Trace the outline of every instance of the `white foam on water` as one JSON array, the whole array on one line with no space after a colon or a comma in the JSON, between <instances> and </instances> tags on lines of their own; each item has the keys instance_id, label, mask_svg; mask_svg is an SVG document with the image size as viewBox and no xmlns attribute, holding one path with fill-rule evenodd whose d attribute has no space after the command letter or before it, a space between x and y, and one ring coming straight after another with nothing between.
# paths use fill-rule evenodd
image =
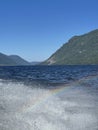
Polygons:
<instances>
[{"instance_id":1,"label":"white foam on water","mask_svg":"<svg viewBox=\"0 0 98 130\"><path fill-rule=\"evenodd\" d=\"M98 128L98 96L95 95L98 91L98 89L95 90L97 91L92 91L96 88L89 87L85 88L83 85L82 87L72 86L66 87L59 91L54 91L45 89L37 88L33 88L33 86L30 87L22 84L23 83L2 82L2 80L0 80L0 130L97 130Z\"/></svg>"}]
</instances>

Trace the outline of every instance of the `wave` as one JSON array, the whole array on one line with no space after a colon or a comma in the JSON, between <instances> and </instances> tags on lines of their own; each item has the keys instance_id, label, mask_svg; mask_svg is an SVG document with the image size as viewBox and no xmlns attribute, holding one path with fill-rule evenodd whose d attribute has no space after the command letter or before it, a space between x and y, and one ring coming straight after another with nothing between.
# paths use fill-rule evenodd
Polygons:
<instances>
[{"instance_id":1,"label":"wave","mask_svg":"<svg viewBox=\"0 0 98 130\"><path fill-rule=\"evenodd\" d=\"M31 86L25 85L22 83L8 81L0 80L0 130L22 130L20 129L27 130L94 130L98 129L98 94L98 90L97 83L98 85L98 80L97 76L93 77L88 77L87 79L83 79L73 83L67 86L65 85L58 88L52 89L38 88L38 87L34 85Z\"/></svg>"}]
</instances>

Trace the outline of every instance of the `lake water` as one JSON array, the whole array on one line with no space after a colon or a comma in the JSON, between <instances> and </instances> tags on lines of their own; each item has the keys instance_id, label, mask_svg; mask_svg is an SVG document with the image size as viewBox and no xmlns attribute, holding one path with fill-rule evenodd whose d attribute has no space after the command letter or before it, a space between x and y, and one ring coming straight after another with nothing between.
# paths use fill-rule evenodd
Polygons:
<instances>
[{"instance_id":1,"label":"lake water","mask_svg":"<svg viewBox=\"0 0 98 130\"><path fill-rule=\"evenodd\" d=\"M30 66L4 67L0 67L0 130L98 130L98 66L92 65L94 66Z\"/></svg>"}]
</instances>

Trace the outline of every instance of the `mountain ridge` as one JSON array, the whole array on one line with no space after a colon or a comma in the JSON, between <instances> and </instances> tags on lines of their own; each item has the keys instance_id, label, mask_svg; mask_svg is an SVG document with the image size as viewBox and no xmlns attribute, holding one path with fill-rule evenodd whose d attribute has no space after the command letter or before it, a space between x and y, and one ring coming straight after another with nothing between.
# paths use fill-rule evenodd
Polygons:
<instances>
[{"instance_id":1,"label":"mountain ridge","mask_svg":"<svg viewBox=\"0 0 98 130\"><path fill-rule=\"evenodd\" d=\"M67 43L63 44L64 45L60 48L54 53L45 61L41 64L44 65L87 65L92 64L90 65L97 64L98 64L98 29L97 29L95 30L94 30L85 34L79 36L75 36L70 39L69 40Z\"/></svg>"},{"instance_id":2,"label":"mountain ridge","mask_svg":"<svg viewBox=\"0 0 98 130\"><path fill-rule=\"evenodd\" d=\"M6 55L0 52L0 66L11 65L15 65L17 63L11 59Z\"/></svg>"},{"instance_id":3,"label":"mountain ridge","mask_svg":"<svg viewBox=\"0 0 98 130\"><path fill-rule=\"evenodd\" d=\"M17 65L30 65L30 63L19 56L17 55L10 55L9 58L10 58L14 61L16 61Z\"/></svg>"},{"instance_id":4,"label":"mountain ridge","mask_svg":"<svg viewBox=\"0 0 98 130\"><path fill-rule=\"evenodd\" d=\"M29 62L21 57L17 55L7 55L0 52L0 66L25 66L23 65L29 66L27 65L31 66L34 65L38 65L41 63L37 61L35 61Z\"/></svg>"},{"instance_id":5,"label":"mountain ridge","mask_svg":"<svg viewBox=\"0 0 98 130\"><path fill-rule=\"evenodd\" d=\"M30 63L19 56L17 55L11 55L9 56L5 54L1 53L0 54L0 66L13 66L26 65L32 65Z\"/></svg>"}]
</instances>

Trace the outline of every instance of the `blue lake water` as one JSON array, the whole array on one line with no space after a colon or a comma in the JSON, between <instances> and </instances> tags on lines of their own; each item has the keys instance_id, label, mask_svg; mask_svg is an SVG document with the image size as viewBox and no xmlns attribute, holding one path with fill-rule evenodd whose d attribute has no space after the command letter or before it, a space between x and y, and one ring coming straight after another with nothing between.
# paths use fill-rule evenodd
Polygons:
<instances>
[{"instance_id":1,"label":"blue lake water","mask_svg":"<svg viewBox=\"0 0 98 130\"><path fill-rule=\"evenodd\" d=\"M91 66L26 66L0 67L0 130L98 130L98 65L93 65Z\"/></svg>"},{"instance_id":2,"label":"blue lake water","mask_svg":"<svg viewBox=\"0 0 98 130\"><path fill-rule=\"evenodd\" d=\"M98 74L98 66L94 65L90 66L18 66L14 67L16 66L8 67L0 67L0 77L1 79L5 79L21 81L26 81L30 82L35 81L44 81L42 82L46 81L50 83L68 83L68 82L77 80L82 78L85 77L92 75L94 75Z\"/></svg>"}]
</instances>

